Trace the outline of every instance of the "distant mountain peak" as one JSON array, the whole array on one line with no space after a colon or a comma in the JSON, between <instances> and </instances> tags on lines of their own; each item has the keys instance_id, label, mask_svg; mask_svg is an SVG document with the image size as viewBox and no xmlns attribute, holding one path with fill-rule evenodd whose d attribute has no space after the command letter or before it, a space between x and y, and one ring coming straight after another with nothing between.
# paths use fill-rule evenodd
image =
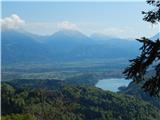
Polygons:
<instances>
[{"instance_id":1,"label":"distant mountain peak","mask_svg":"<svg viewBox=\"0 0 160 120\"><path fill-rule=\"evenodd\" d=\"M57 32L50 36L42 37L43 36L38 36L28 33L22 31L18 32L19 31L11 32L4 32L2 36L2 45L3 57L3 62L5 61L6 63L23 62L21 63L28 61L32 62L33 61L37 61L37 60L41 62L45 61L45 62L57 60L57 61L74 60L94 59L105 58L123 58L121 57L127 58L131 56L135 55L138 46L135 42L123 40L115 38L109 39L111 40L105 40L109 38L105 38L104 36L104 40L100 38L93 38L89 37L82 33L76 30L68 30L64 29L64 30L57 31ZM131 51L128 50L131 49Z\"/></svg>"},{"instance_id":2,"label":"distant mountain peak","mask_svg":"<svg viewBox=\"0 0 160 120\"><path fill-rule=\"evenodd\" d=\"M60 30L54 33L53 35L56 34L66 35L69 36L67 35L72 36L77 36L75 35L80 36L87 36L85 35L79 31L77 30L73 30L63 29L61 30Z\"/></svg>"},{"instance_id":3,"label":"distant mountain peak","mask_svg":"<svg viewBox=\"0 0 160 120\"><path fill-rule=\"evenodd\" d=\"M64 40L73 40L76 41L74 40L78 41L76 40L80 41L85 40L89 40L90 38L84 34L78 31L79 30L73 30L63 29L61 30L56 32L50 36L48 40L49 40L49 41L54 39L55 40L61 40L59 39Z\"/></svg>"}]
</instances>

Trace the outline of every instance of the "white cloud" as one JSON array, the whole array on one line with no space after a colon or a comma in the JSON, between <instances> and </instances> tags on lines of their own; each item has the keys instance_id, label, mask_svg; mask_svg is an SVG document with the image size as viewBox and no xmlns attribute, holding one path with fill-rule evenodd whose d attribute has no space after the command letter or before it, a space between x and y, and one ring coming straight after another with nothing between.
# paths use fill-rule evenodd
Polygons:
<instances>
[{"instance_id":1,"label":"white cloud","mask_svg":"<svg viewBox=\"0 0 160 120\"><path fill-rule=\"evenodd\" d=\"M58 23L57 22L57 27L60 29L66 29L73 30L78 29L77 25L68 21L63 21Z\"/></svg>"},{"instance_id":2,"label":"white cloud","mask_svg":"<svg viewBox=\"0 0 160 120\"><path fill-rule=\"evenodd\" d=\"M106 28L102 30L103 32L111 35L120 34L125 33L127 31L123 28L109 27L111 28Z\"/></svg>"},{"instance_id":3,"label":"white cloud","mask_svg":"<svg viewBox=\"0 0 160 120\"><path fill-rule=\"evenodd\" d=\"M22 27L25 23L26 22L22 19L16 14L12 14L11 16L7 17L4 18L0 20L0 23L1 27L6 28L12 29L16 29Z\"/></svg>"},{"instance_id":4,"label":"white cloud","mask_svg":"<svg viewBox=\"0 0 160 120\"><path fill-rule=\"evenodd\" d=\"M56 29L57 24L53 22L25 22L27 23L23 26L24 30L25 30L32 33L40 35L50 35L57 31L57 27Z\"/></svg>"},{"instance_id":5,"label":"white cloud","mask_svg":"<svg viewBox=\"0 0 160 120\"><path fill-rule=\"evenodd\" d=\"M133 38L133 33L132 35L133 29L132 28L126 27L121 27L123 28L117 27L105 27L107 28L99 29L98 28L97 32L103 34L110 36L114 36L122 38L126 38L127 36L127 38L130 37L130 34Z\"/></svg>"}]
</instances>

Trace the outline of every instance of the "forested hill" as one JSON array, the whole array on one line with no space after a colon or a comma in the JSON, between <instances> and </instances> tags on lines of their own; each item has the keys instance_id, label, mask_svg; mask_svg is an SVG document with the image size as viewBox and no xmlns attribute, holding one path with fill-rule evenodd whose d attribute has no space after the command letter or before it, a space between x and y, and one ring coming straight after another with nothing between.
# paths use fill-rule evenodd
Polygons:
<instances>
[{"instance_id":1,"label":"forested hill","mask_svg":"<svg viewBox=\"0 0 160 120\"><path fill-rule=\"evenodd\" d=\"M128 87L121 90L120 93L122 93L136 97L150 103L151 104L160 109L160 98L152 96L151 96L146 92L142 91L144 90L142 89L141 88L143 84L142 83L136 84L132 82L131 82Z\"/></svg>"},{"instance_id":2,"label":"forested hill","mask_svg":"<svg viewBox=\"0 0 160 120\"><path fill-rule=\"evenodd\" d=\"M17 120L41 120L39 119L48 120L159 120L160 116L160 110L144 101L126 95L104 91L100 89L93 87L81 87L83 86L76 87L65 85L59 89L36 88L16 88L10 83L2 82L2 120L10 120L8 119Z\"/></svg>"}]
</instances>

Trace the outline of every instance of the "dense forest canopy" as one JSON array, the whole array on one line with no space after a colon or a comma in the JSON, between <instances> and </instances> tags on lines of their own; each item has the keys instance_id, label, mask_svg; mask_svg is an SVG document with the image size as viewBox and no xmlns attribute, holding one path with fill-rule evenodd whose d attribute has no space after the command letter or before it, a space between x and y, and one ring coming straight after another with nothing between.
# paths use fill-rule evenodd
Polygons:
<instances>
[{"instance_id":1,"label":"dense forest canopy","mask_svg":"<svg viewBox=\"0 0 160 120\"><path fill-rule=\"evenodd\" d=\"M59 89L58 88L54 89L47 87L47 84L45 89L41 88L31 88L25 87L23 88L18 86L14 87L11 83L2 82L2 120L157 120L160 116L159 114L160 110L157 108L142 100L129 96L123 94L113 93L108 91L104 91L95 87L73 86L65 85ZM38 83L35 83L35 86L37 86Z\"/></svg>"}]
</instances>

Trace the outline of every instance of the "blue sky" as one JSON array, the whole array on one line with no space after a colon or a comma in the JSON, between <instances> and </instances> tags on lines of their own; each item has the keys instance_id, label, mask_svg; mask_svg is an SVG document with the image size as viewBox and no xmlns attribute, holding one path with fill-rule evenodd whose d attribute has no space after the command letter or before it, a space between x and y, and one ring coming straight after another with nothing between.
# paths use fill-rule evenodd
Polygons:
<instances>
[{"instance_id":1,"label":"blue sky","mask_svg":"<svg viewBox=\"0 0 160 120\"><path fill-rule=\"evenodd\" d=\"M136 38L144 36L150 37L158 32L158 25L152 27L152 25L142 20L143 16L140 11L145 10L150 8L145 2L50 2L41 2L2 2L2 18L4 22L6 17L13 18L13 13L19 21L24 23L21 29L37 34L43 35L52 34L57 31L61 29L73 29L78 30L85 34L90 35L94 33L98 33L113 36L132 38Z\"/></svg>"}]
</instances>

